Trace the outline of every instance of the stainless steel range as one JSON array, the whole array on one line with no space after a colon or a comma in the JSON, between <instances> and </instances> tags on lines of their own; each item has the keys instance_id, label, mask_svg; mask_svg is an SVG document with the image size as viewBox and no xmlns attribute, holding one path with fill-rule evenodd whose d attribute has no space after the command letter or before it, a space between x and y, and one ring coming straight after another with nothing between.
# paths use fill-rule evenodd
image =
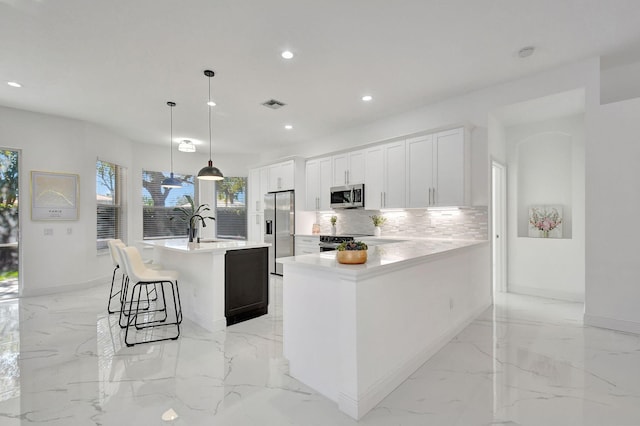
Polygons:
<instances>
[{"instance_id":1,"label":"stainless steel range","mask_svg":"<svg viewBox=\"0 0 640 426\"><path fill-rule=\"evenodd\" d=\"M354 241L358 237L371 236L366 234L350 234L348 235L320 235L320 244L319 244L321 252L326 251L332 251L336 250L338 246L343 242L347 241Z\"/></svg>"}]
</instances>

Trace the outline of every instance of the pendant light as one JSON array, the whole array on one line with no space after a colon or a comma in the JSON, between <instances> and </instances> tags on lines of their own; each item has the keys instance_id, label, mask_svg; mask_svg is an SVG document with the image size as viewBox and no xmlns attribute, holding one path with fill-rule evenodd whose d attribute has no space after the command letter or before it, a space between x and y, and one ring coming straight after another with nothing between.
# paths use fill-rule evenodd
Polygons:
<instances>
[{"instance_id":1,"label":"pendant light","mask_svg":"<svg viewBox=\"0 0 640 426\"><path fill-rule=\"evenodd\" d=\"M164 188L178 188L182 187L182 182L174 177L173 168L173 148L172 125L172 113L173 109L176 105L176 103L170 101L166 103L170 108L171 113L170 117L170 144L171 160L171 164L170 177L164 179L160 185Z\"/></svg>"},{"instance_id":2,"label":"pendant light","mask_svg":"<svg viewBox=\"0 0 640 426\"><path fill-rule=\"evenodd\" d=\"M186 139L179 143L178 149L179 151L189 153L196 152L196 148L192 141Z\"/></svg>"},{"instance_id":3,"label":"pendant light","mask_svg":"<svg viewBox=\"0 0 640 426\"><path fill-rule=\"evenodd\" d=\"M212 159L212 127L211 120L212 122L211 113L212 104L211 97L211 78L216 74L210 70L205 70L204 74L209 80L209 96L208 100L209 124L209 134L210 156L207 166L203 167L198 173L198 179L207 180L211 180L215 181L224 179L222 172L218 168L213 166Z\"/></svg>"}]
</instances>

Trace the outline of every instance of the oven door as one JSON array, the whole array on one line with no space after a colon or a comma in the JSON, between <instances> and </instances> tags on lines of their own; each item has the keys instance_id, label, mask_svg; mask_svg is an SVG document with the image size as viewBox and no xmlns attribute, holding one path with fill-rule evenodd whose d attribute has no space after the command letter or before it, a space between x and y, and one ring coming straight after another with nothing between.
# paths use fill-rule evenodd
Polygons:
<instances>
[{"instance_id":1,"label":"oven door","mask_svg":"<svg viewBox=\"0 0 640 426\"><path fill-rule=\"evenodd\" d=\"M336 244L326 244L320 243L319 248L320 248L320 252L333 251L335 251L337 246Z\"/></svg>"}]
</instances>

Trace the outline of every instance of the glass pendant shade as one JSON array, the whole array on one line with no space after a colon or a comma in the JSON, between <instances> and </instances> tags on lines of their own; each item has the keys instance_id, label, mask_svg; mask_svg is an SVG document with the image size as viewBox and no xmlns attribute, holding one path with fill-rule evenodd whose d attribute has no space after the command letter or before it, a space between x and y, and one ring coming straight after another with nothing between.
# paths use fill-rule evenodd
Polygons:
<instances>
[{"instance_id":1,"label":"glass pendant shade","mask_svg":"<svg viewBox=\"0 0 640 426\"><path fill-rule=\"evenodd\" d=\"M182 187L182 183L178 179L174 178L173 167L173 148L172 125L172 115L173 107L175 107L176 103L170 101L166 103L170 108L171 113L170 124L170 144L171 162L170 177L164 179L161 184L161 187L166 188L178 188Z\"/></svg>"},{"instance_id":2,"label":"glass pendant shade","mask_svg":"<svg viewBox=\"0 0 640 426\"><path fill-rule=\"evenodd\" d=\"M215 75L213 71L209 70L205 70L204 75L208 77L209 85L209 89L208 96L209 94L208 105L209 137L210 157L207 166L203 167L198 173L197 178L201 180L217 181L225 178L222 173L218 168L213 166L211 151L212 153L212 127L211 110L212 104L214 105L211 100L211 78Z\"/></svg>"},{"instance_id":3,"label":"glass pendant shade","mask_svg":"<svg viewBox=\"0 0 640 426\"><path fill-rule=\"evenodd\" d=\"M184 140L179 144L178 149L179 151L189 153L196 152L196 148L194 144L189 140Z\"/></svg>"}]
</instances>

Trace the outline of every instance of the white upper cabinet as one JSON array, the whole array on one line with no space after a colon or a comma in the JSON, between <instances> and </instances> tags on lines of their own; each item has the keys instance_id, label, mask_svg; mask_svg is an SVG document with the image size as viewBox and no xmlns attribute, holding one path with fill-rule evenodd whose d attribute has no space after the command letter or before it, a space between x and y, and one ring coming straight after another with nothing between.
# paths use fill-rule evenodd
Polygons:
<instances>
[{"instance_id":1,"label":"white upper cabinet","mask_svg":"<svg viewBox=\"0 0 640 426\"><path fill-rule=\"evenodd\" d=\"M406 165L405 142L401 141L384 145L383 144L385 165L384 169L385 177L385 189L383 198L384 208L405 208L405 173Z\"/></svg>"},{"instance_id":2,"label":"white upper cabinet","mask_svg":"<svg viewBox=\"0 0 640 426\"><path fill-rule=\"evenodd\" d=\"M467 162L465 145L464 128L460 128L406 140L406 162L407 166L406 179L407 208L414 208L437 206L460 206L466 204L468 197L467 192L468 186L465 180L468 175L466 172Z\"/></svg>"},{"instance_id":3,"label":"white upper cabinet","mask_svg":"<svg viewBox=\"0 0 640 426\"><path fill-rule=\"evenodd\" d=\"M369 148L365 152L365 208L373 210L377 210L385 208L405 208L405 168L406 162L405 141L399 141Z\"/></svg>"},{"instance_id":4,"label":"white upper cabinet","mask_svg":"<svg viewBox=\"0 0 640 426\"><path fill-rule=\"evenodd\" d=\"M268 166L269 174L269 183L268 192L277 191L294 190L294 180L295 168L294 161L290 160Z\"/></svg>"},{"instance_id":5,"label":"white upper cabinet","mask_svg":"<svg viewBox=\"0 0 640 426\"><path fill-rule=\"evenodd\" d=\"M363 150L336 155L332 157L332 162L333 174L332 185L335 186L364 183L365 165L365 151Z\"/></svg>"},{"instance_id":6,"label":"white upper cabinet","mask_svg":"<svg viewBox=\"0 0 640 426\"><path fill-rule=\"evenodd\" d=\"M433 181L434 167L433 140L433 134L419 137L406 140L406 162L407 166L406 175L406 184L407 208L413 208L426 207L432 205L433 189L434 185Z\"/></svg>"},{"instance_id":7,"label":"white upper cabinet","mask_svg":"<svg viewBox=\"0 0 640 426\"><path fill-rule=\"evenodd\" d=\"M332 157L328 157L318 159L308 160L305 167L306 185L306 196L305 200L306 210L314 211L330 209L330 188L332 185Z\"/></svg>"},{"instance_id":8,"label":"white upper cabinet","mask_svg":"<svg viewBox=\"0 0 640 426\"><path fill-rule=\"evenodd\" d=\"M434 135L436 146L437 163L435 177L436 182L435 189L435 206L459 206L466 205L469 199L468 192L469 186L466 181L469 175L467 171L468 156L465 147L465 137L463 127L449 131L441 132Z\"/></svg>"}]
</instances>

